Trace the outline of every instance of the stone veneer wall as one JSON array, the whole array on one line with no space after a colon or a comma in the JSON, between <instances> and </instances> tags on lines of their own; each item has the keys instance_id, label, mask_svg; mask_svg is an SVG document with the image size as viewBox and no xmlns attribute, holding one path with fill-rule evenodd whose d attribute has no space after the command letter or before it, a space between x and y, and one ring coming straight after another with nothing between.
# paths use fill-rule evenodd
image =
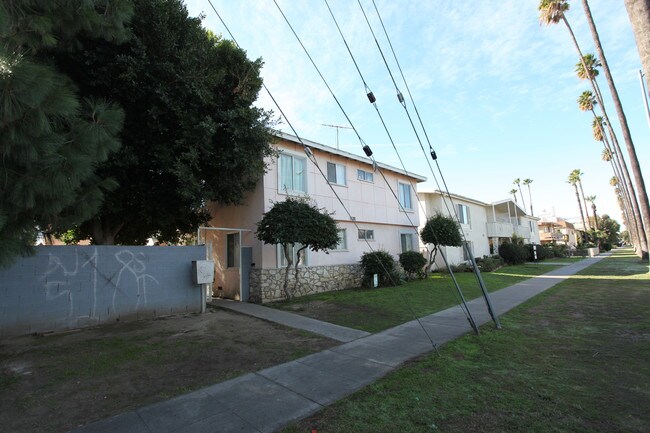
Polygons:
<instances>
[{"instance_id":1,"label":"stone veneer wall","mask_svg":"<svg viewBox=\"0 0 650 433\"><path fill-rule=\"evenodd\" d=\"M294 296L303 296L309 294L359 287L363 276L360 266L356 264L340 265L305 267L300 267L299 278L299 285ZM282 289L284 278L285 268L278 269L252 269L250 275L250 301L260 303L285 299ZM295 281L293 268L289 276L289 288L293 287Z\"/></svg>"}]
</instances>

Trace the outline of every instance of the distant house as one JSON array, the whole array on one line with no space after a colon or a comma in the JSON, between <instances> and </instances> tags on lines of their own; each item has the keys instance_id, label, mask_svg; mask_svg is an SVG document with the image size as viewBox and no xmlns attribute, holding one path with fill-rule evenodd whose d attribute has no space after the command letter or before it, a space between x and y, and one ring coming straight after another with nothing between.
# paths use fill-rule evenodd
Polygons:
<instances>
[{"instance_id":1,"label":"distant house","mask_svg":"<svg viewBox=\"0 0 650 433\"><path fill-rule=\"evenodd\" d=\"M562 218L558 217L543 217L539 223L539 229L540 243L543 244L555 243L560 244L564 244L572 248L577 247L580 236L580 232L573 224Z\"/></svg>"},{"instance_id":2,"label":"distant house","mask_svg":"<svg viewBox=\"0 0 650 433\"><path fill-rule=\"evenodd\" d=\"M478 258L498 253L498 248L501 243L512 240L513 236L521 238L524 243L539 243L539 235L537 227L538 218L529 215L516 203L509 199L491 203L487 203L467 197L455 194L448 195L438 190L424 191L418 191L418 198L422 205L420 209L421 228L423 228L427 218L437 213L457 217L466 242L474 258ZM451 265L470 261L466 247L447 247L442 249ZM439 257L436 261L437 268L444 266L443 260ZM424 251L431 247L421 243L421 250Z\"/></svg>"},{"instance_id":3,"label":"distant house","mask_svg":"<svg viewBox=\"0 0 650 433\"><path fill-rule=\"evenodd\" d=\"M351 218L338 201L328 183L305 153L303 147L295 136L278 132L276 146L278 157L268 159L268 169L254 190L248 193L240 205L224 206L213 203L209 205L212 219L200 236L211 244L216 273L213 295L246 301L265 302L282 298L281 288L285 259L279 246L264 244L255 237L256 224L275 202L282 201L289 196L306 196L319 207L331 212L340 229L340 243L330 253L306 251L300 277L302 294L333 290L359 286L361 277L358 264L363 253L373 248L386 250L394 256L405 250L418 250L417 228L420 224L415 186L427 178L386 165L378 163L392 191L379 173L375 171L370 159L307 140L302 140L312 151L320 168L350 213Z\"/></svg>"}]
</instances>

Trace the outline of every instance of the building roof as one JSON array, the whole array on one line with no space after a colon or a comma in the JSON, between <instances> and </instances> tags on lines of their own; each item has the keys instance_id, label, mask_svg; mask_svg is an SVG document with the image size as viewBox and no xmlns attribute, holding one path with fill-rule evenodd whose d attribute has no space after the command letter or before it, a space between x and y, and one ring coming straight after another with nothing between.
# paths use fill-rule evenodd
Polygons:
<instances>
[{"instance_id":1,"label":"building roof","mask_svg":"<svg viewBox=\"0 0 650 433\"><path fill-rule=\"evenodd\" d=\"M462 200L476 204L482 206L489 206L489 204L482 202L478 200L457 194L449 193L452 199L457 199ZM416 193L421 194L435 194L447 196L448 194L437 189L424 189Z\"/></svg>"},{"instance_id":2,"label":"building roof","mask_svg":"<svg viewBox=\"0 0 650 433\"><path fill-rule=\"evenodd\" d=\"M325 145L308 140L301 137L300 139L293 135L280 131L276 131L272 134L279 138L302 145L303 144L311 148L316 149L366 164L372 166L373 164L370 158L364 157L347 152ZM413 178L418 182L424 182L428 179L423 176L397 168L392 166L377 162L377 166L383 169L387 170Z\"/></svg>"}]
</instances>

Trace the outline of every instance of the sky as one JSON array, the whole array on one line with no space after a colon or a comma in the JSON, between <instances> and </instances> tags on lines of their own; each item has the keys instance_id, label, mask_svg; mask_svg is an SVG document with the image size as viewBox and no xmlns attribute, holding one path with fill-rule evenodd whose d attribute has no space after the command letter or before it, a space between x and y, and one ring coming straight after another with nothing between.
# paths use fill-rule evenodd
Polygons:
<instances>
[{"instance_id":1,"label":"sky","mask_svg":"<svg viewBox=\"0 0 650 433\"><path fill-rule=\"evenodd\" d=\"M417 188L430 189L443 185L434 165L435 181L417 137L427 151L428 145L407 92L408 85L450 192L490 203L512 197L513 180L530 178L534 215L557 215L578 222L580 216L574 190L566 181L572 169L581 169L585 196L595 195L599 214L608 214L622 223L614 192L608 181L613 175L610 165L601 160L602 144L592 139L592 114L579 111L576 100L590 86L576 77L574 70L579 58L565 25L540 26L536 0L482 0L462 1L440 0L374 0L406 80L402 79L372 0L359 0L375 34L374 38L357 0L276 0L346 113L339 106L296 39L273 0L211 0L247 57L264 59L262 74L265 84L286 116L277 128L292 134L288 121L302 138L337 147L337 129L322 124L352 126L356 129L338 129L338 148L363 156L361 140L372 148L376 160L399 168L403 167L374 107L368 101L364 84L328 9L329 5L366 83L377 99L377 106L407 171L427 177L428 181ZM644 176L650 184L650 132L639 79L640 60L623 0L590 0L590 6L626 115ZM567 16L584 53L596 53L581 3L573 0ZM206 0L185 0L191 16L204 15L203 26L226 38L231 38ZM623 147L624 143L609 93L605 91L605 105ZM414 132L406 112L397 99L391 73L407 102L407 106L418 132ZM256 104L279 115L279 110L263 89ZM529 210L529 194L524 188L524 202ZM375 37L388 64L388 69L376 44ZM608 88L603 76L599 81L602 89Z\"/></svg>"}]
</instances>

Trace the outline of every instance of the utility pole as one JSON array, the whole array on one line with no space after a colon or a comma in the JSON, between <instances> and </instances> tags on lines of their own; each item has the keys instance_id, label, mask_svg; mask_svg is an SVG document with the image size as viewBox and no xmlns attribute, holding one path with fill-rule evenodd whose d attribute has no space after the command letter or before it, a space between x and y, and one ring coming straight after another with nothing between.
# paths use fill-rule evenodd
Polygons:
<instances>
[{"instance_id":1,"label":"utility pole","mask_svg":"<svg viewBox=\"0 0 650 433\"><path fill-rule=\"evenodd\" d=\"M348 126L337 125L327 124L322 124L322 126L336 128L336 147L338 151L339 149L339 129L353 129L352 127Z\"/></svg>"}]
</instances>

